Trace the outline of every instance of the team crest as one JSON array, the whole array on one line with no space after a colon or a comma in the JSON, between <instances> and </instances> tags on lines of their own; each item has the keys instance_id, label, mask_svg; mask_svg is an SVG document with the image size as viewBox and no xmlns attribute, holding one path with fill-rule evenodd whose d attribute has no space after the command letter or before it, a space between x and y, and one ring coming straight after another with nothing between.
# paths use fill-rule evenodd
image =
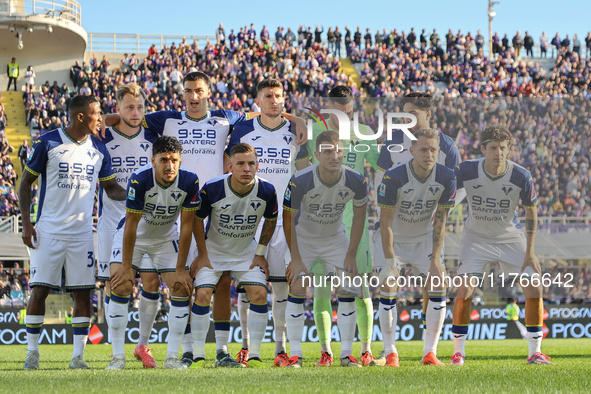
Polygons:
<instances>
[{"instance_id":1,"label":"team crest","mask_svg":"<svg viewBox=\"0 0 591 394\"><path fill-rule=\"evenodd\" d=\"M347 191L341 190L343 191L339 191L338 195L343 199L345 199L349 194L349 192Z\"/></svg>"},{"instance_id":2,"label":"team crest","mask_svg":"<svg viewBox=\"0 0 591 394\"><path fill-rule=\"evenodd\" d=\"M250 205L255 211L262 205L260 201L252 201Z\"/></svg>"},{"instance_id":3,"label":"team crest","mask_svg":"<svg viewBox=\"0 0 591 394\"><path fill-rule=\"evenodd\" d=\"M141 143L140 146L144 151L147 151L149 148L149 144L147 143Z\"/></svg>"},{"instance_id":4,"label":"team crest","mask_svg":"<svg viewBox=\"0 0 591 394\"><path fill-rule=\"evenodd\" d=\"M91 150L87 151L88 156L92 159L98 154L94 151L89 151Z\"/></svg>"},{"instance_id":5,"label":"team crest","mask_svg":"<svg viewBox=\"0 0 591 394\"><path fill-rule=\"evenodd\" d=\"M440 190L439 186L430 186L428 190L434 195Z\"/></svg>"},{"instance_id":6,"label":"team crest","mask_svg":"<svg viewBox=\"0 0 591 394\"><path fill-rule=\"evenodd\" d=\"M506 195L507 195L514 189L509 185L503 185L501 189L505 194Z\"/></svg>"},{"instance_id":7,"label":"team crest","mask_svg":"<svg viewBox=\"0 0 591 394\"><path fill-rule=\"evenodd\" d=\"M176 201L180 198L182 194L179 192L173 193L175 192L171 193L171 197Z\"/></svg>"},{"instance_id":8,"label":"team crest","mask_svg":"<svg viewBox=\"0 0 591 394\"><path fill-rule=\"evenodd\" d=\"M206 123L212 126L215 126L221 122L216 121L218 120L212 119L210 120Z\"/></svg>"},{"instance_id":9,"label":"team crest","mask_svg":"<svg viewBox=\"0 0 591 394\"><path fill-rule=\"evenodd\" d=\"M113 250L112 254L113 256L113 258L115 258L121 253L121 249L117 249Z\"/></svg>"},{"instance_id":10,"label":"team crest","mask_svg":"<svg viewBox=\"0 0 591 394\"><path fill-rule=\"evenodd\" d=\"M290 136L285 135L284 137L283 135L283 139L286 143L287 144L289 145L292 141L292 137Z\"/></svg>"}]
</instances>

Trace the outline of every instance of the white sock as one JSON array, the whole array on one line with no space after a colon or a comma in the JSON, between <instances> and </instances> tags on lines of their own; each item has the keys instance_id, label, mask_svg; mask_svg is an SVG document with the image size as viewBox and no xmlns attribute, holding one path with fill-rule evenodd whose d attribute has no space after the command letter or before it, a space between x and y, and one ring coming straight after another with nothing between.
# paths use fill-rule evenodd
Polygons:
<instances>
[{"instance_id":1,"label":"white sock","mask_svg":"<svg viewBox=\"0 0 591 394\"><path fill-rule=\"evenodd\" d=\"M466 339L468 332L468 326L462 326L452 325L452 333L454 345L454 354L459 353L465 357L465 345Z\"/></svg>"},{"instance_id":2,"label":"white sock","mask_svg":"<svg viewBox=\"0 0 591 394\"><path fill-rule=\"evenodd\" d=\"M250 341L248 325L248 317L249 313L250 301L246 293L239 293L237 305L240 324L242 336L242 347L245 349L249 349L250 345Z\"/></svg>"},{"instance_id":3,"label":"white sock","mask_svg":"<svg viewBox=\"0 0 591 394\"><path fill-rule=\"evenodd\" d=\"M426 326L424 343L423 354L424 358L430 351L437 355L437 347L444 321L446 312L445 293L442 298L439 293L438 295L432 298L430 294L426 315Z\"/></svg>"},{"instance_id":4,"label":"white sock","mask_svg":"<svg viewBox=\"0 0 591 394\"><path fill-rule=\"evenodd\" d=\"M380 327L382 332L383 346L384 353L386 356L392 353L398 354L395 344L395 339L397 324L397 312L396 297L387 293L380 293L379 315Z\"/></svg>"},{"instance_id":5,"label":"white sock","mask_svg":"<svg viewBox=\"0 0 591 394\"><path fill-rule=\"evenodd\" d=\"M159 301L159 293L152 293L145 291L142 287L139 305L139 338L137 346L147 346L152 332L152 328L158 311Z\"/></svg>"},{"instance_id":6,"label":"white sock","mask_svg":"<svg viewBox=\"0 0 591 394\"><path fill-rule=\"evenodd\" d=\"M39 338L42 326L44 319L44 315L26 315L25 319L27 336L28 351L39 351Z\"/></svg>"},{"instance_id":7,"label":"white sock","mask_svg":"<svg viewBox=\"0 0 591 394\"><path fill-rule=\"evenodd\" d=\"M541 352L541 345L543 337L543 333L542 330L536 331L528 331L531 329L538 329L538 327L528 327L527 337L528 343L528 357L532 357L536 353Z\"/></svg>"},{"instance_id":8,"label":"white sock","mask_svg":"<svg viewBox=\"0 0 591 394\"><path fill-rule=\"evenodd\" d=\"M286 317L285 317L287 302L289 287L287 282L272 282L271 284L273 291L272 314L274 325L274 332L276 349L275 352L276 355L282 352L286 352Z\"/></svg>"},{"instance_id":9,"label":"white sock","mask_svg":"<svg viewBox=\"0 0 591 394\"><path fill-rule=\"evenodd\" d=\"M287 335L290 345L290 352L291 356L295 356L304 357L301 348L301 340L303 333L304 322L305 320L303 302L305 298L297 298L290 295L287 302L286 309L286 319Z\"/></svg>"},{"instance_id":10,"label":"white sock","mask_svg":"<svg viewBox=\"0 0 591 394\"><path fill-rule=\"evenodd\" d=\"M262 341L265 335L268 317L268 308L267 304L255 304L251 302L250 305L250 310L248 316L248 327L252 337L249 359L258 357L260 359L260 352Z\"/></svg>"},{"instance_id":11,"label":"white sock","mask_svg":"<svg viewBox=\"0 0 591 394\"><path fill-rule=\"evenodd\" d=\"M183 353L193 353L194 351L193 346L193 342L191 326L190 321L190 314L189 316L189 320L187 323L183 337L182 344Z\"/></svg>"},{"instance_id":12,"label":"white sock","mask_svg":"<svg viewBox=\"0 0 591 394\"><path fill-rule=\"evenodd\" d=\"M128 321L128 308L129 296L125 297L118 296L114 294L111 294L111 300L110 300L108 313L110 321L111 342L113 350L113 355L124 355L125 332Z\"/></svg>"},{"instance_id":13,"label":"white sock","mask_svg":"<svg viewBox=\"0 0 591 394\"><path fill-rule=\"evenodd\" d=\"M192 307L192 312L190 321L192 338L195 347L194 354L194 358L205 358L205 347L206 337L209 330L210 322L210 318L209 314L210 306L201 306L196 303L194 303Z\"/></svg>"},{"instance_id":14,"label":"white sock","mask_svg":"<svg viewBox=\"0 0 591 394\"><path fill-rule=\"evenodd\" d=\"M168 317L168 323L169 331L168 340L167 357L178 357L181 344L188 320L189 312L190 314L189 303L189 297L173 297L171 299L171 305Z\"/></svg>"},{"instance_id":15,"label":"white sock","mask_svg":"<svg viewBox=\"0 0 591 394\"><path fill-rule=\"evenodd\" d=\"M109 312L110 297L111 296L107 294L105 295L104 306L105 322L106 322L108 330L110 330L110 320L108 310Z\"/></svg>"},{"instance_id":16,"label":"white sock","mask_svg":"<svg viewBox=\"0 0 591 394\"><path fill-rule=\"evenodd\" d=\"M83 355L87 342L90 325L90 317L72 317L73 341L73 354L72 358Z\"/></svg>"},{"instance_id":17,"label":"white sock","mask_svg":"<svg viewBox=\"0 0 591 394\"><path fill-rule=\"evenodd\" d=\"M341 358L352 355L352 349L356 326L356 306L353 298L343 297L339 297L339 304L337 310L338 317L337 318L337 323L341 338L341 349L340 356Z\"/></svg>"},{"instance_id":18,"label":"white sock","mask_svg":"<svg viewBox=\"0 0 591 394\"><path fill-rule=\"evenodd\" d=\"M214 321L214 328L216 347L216 353L228 353L228 345L230 333L230 321Z\"/></svg>"}]
</instances>

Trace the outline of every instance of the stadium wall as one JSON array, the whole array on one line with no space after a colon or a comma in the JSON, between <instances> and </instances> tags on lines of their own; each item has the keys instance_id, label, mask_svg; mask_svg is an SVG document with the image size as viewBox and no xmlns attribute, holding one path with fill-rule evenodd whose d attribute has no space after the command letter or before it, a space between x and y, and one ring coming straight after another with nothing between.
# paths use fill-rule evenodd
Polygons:
<instances>
[{"instance_id":1,"label":"stadium wall","mask_svg":"<svg viewBox=\"0 0 591 394\"><path fill-rule=\"evenodd\" d=\"M550 307L545 310L543 332L544 338L591 338L591 308L567 307ZM507 320L503 306L475 308L471 315L471 322L467 339L486 340L522 339L516 324ZM26 344L26 328L19 324L17 319L18 309L7 309L0 312L0 345ZM402 308L399 313L399 321L397 329L396 341L423 340L423 331L421 327L421 308ZM44 325L40 337L40 344L72 344L72 329L70 324ZM129 311L128 316L129 323L126 333L126 343L137 343L139 336L139 320L137 311ZM107 324L93 324L89 336L89 341L94 344L109 343ZM159 322L154 325L150 342L166 343L168 336L168 322ZM302 337L302 342L318 342L318 334L314 322L307 318ZM230 333L230 342L241 343L241 331L236 312L233 312ZM448 308L440 340L451 340L452 314ZM270 313L263 343L273 342L274 338L272 318ZM377 310L374 315L373 341L382 341ZM338 327L333 323L331 335L333 341L340 341ZM215 342L213 326L211 324L206 341ZM525 312L522 309L520 318L523 322Z\"/></svg>"}]
</instances>

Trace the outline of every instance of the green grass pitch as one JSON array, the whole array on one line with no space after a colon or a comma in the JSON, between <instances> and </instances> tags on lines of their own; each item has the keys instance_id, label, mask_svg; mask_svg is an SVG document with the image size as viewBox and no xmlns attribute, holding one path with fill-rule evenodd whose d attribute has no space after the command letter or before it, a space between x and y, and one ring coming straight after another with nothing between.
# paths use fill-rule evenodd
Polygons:
<instances>
[{"instance_id":1,"label":"green grass pitch","mask_svg":"<svg viewBox=\"0 0 591 394\"><path fill-rule=\"evenodd\" d=\"M589 356L591 352L591 341L583 339L549 339L543 341L543 352L551 356L556 365L526 365L527 342L523 340L481 341L468 341L466 347L468 356L464 367L445 367L421 366L422 342L418 341L396 343L402 363L399 369L383 367L346 368L337 365L325 368L314 368L320 354L319 343L302 343L305 358L303 368L298 370L273 368L274 343L263 344L263 360L269 365L268 369L246 369L236 370L213 368L215 344L207 344L208 368L179 371L143 369L141 363L133 358L133 345L126 345L127 362L125 371L104 371L110 359L111 347L107 345L88 345L84 358L93 370L67 370L73 346L61 345L41 345L40 371L22 371L27 346L13 345L0 347L0 392L11 393L36 391L45 393L122 392L138 391L159 392L341 392L431 392L435 391L488 392L589 392ZM451 340L439 344L439 358L447 364L454 348ZM162 365L167 345L157 344L153 352L158 363ZM376 355L381 348L381 343L373 343L373 350ZM340 343L333 343L333 352L338 356ZM354 355L358 356L360 345L357 341L354 345ZM239 351L239 344L231 344L231 352Z\"/></svg>"}]
</instances>

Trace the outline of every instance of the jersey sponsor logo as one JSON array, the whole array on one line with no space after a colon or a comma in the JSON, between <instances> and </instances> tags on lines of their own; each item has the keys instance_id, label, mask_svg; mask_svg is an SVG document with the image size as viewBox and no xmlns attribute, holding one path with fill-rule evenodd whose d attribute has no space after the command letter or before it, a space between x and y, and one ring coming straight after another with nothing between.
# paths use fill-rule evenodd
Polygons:
<instances>
[{"instance_id":1,"label":"jersey sponsor logo","mask_svg":"<svg viewBox=\"0 0 591 394\"><path fill-rule=\"evenodd\" d=\"M348 191L342 190L343 191L339 191L338 195L343 199L345 199L350 193Z\"/></svg>"},{"instance_id":2,"label":"jersey sponsor logo","mask_svg":"<svg viewBox=\"0 0 591 394\"><path fill-rule=\"evenodd\" d=\"M255 211L262 205L260 201L252 201L250 205Z\"/></svg>"},{"instance_id":3,"label":"jersey sponsor logo","mask_svg":"<svg viewBox=\"0 0 591 394\"><path fill-rule=\"evenodd\" d=\"M109 148L112 150L114 150L118 148L119 147L120 147L119 143L118 145L115 145Z\"/></svg>"},{"instance_id":4,"label":"jersey sponsor logo","mask_svg":"<svg viewBox=\"0 0 591 394\"><path fill-rule=\"evenodd\" d=\"M438 192L440 188L437 186L430 186L428 190L434 195Z\"/></svg>"},{"instance_id":5,"label":"jersey sponsor logo","mask_svg":"<svg viewBox=\"0 0 591 394\"><path fill-rule=\"evenodd\" d=\"M503 185L501 189L505 194L506 195L507 195L514 189L509 185Z\"/></svg>"}]
</instances>

